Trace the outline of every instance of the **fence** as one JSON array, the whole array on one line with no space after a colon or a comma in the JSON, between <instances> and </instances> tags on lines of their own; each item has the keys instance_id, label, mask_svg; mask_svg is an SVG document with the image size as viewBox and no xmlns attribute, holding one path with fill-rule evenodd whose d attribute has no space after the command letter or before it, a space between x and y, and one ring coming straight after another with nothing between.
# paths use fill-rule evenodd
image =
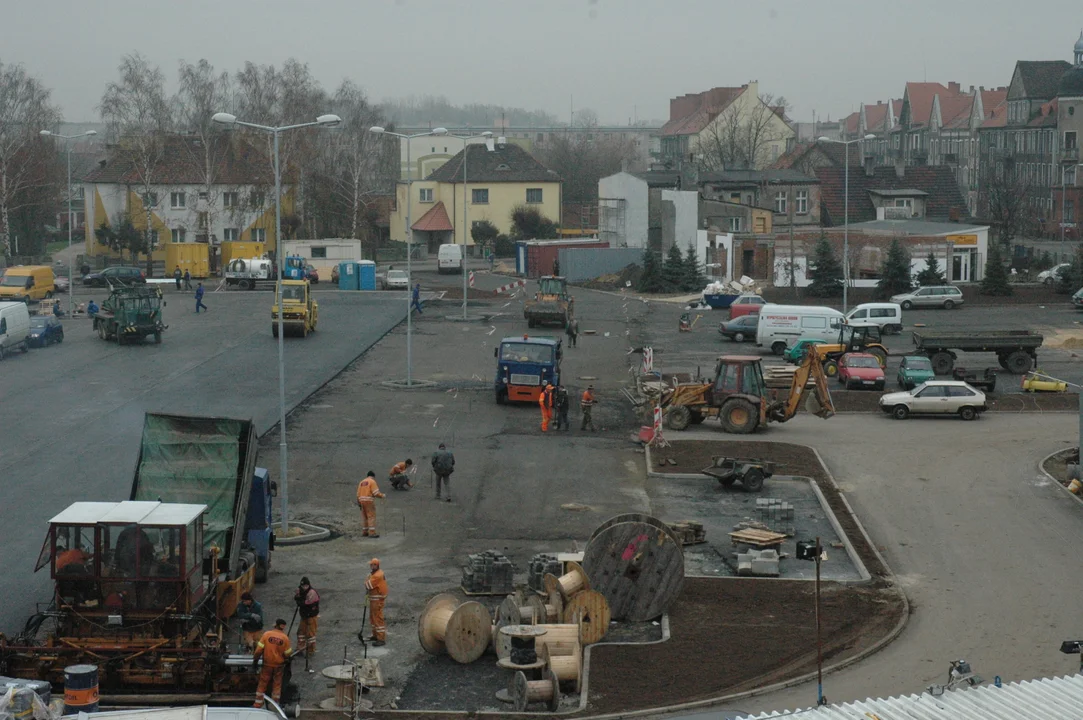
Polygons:
<instances>
[{"instance_id":1,"label":"fence","mask_svg":"<svg viewBox=\"0 0 1083 720\"><path fill-rule=\"evenodd\" d=\"M641 265L643 261L643 248L568 248L558 250L558 257L561 273L571 282L581 282L591 280L604 275L616 273L631 264Z\"/></svg>"}]
</instances>

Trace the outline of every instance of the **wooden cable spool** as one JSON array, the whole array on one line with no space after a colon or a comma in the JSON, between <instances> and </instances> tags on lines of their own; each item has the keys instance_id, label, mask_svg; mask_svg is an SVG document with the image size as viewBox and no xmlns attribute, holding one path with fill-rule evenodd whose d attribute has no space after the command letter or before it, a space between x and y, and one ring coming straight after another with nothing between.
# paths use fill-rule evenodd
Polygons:
<instances>
[{"instance_id":1,"label":"wooden cable spool","mask_svg":"<svg viewBox=\"0 0 1083 720\"><path fill-rule=\"evenodd\" d=\"M580 591L592 589L588 575L580 564L573 561L568 561L568 572L558 578L551 574L546 574L543 579L547 594L558 592L564 600L568 600Z\"/></svg>"},{"instance_id":2,"label":"wooden cable spool","mask_svg":"<svg viewBox=\"0 0 1083 720\"><path fill-rule=\"evenodd\" d=\"M640 622L650 620L663 614L680 594L684 579L684 558L680 538L664 523L650 516L639 514L617 515L599 526L591 536L584 552L583 566L592 581L593 588L604 595L613 619Z\"/></svg>"},{"instance_id":3,"label":"wooden cable spool","mask_svg":"<svg viewBox=\"0 0 1083 720\"><path fill-rule=\"evenodd\" d=\"M489 645L492 629L492 620L488 610L480 603L471 601L460 604L455 596L448 594L440 594L429 601L419 619L419 640L427 652L434 655L446 653L459 663L469 663L478 659Z\"/></svg>"},{"instance_id":4,"label":"wooden cable spool","mask_svg":"<svg viewBox=\"0 0 1083 720\"><path fill-rule=\"evenodd\" d=\"M546 674L550 671L556 674L559 682L573 684L575 693L581 690L583 663L582 653L578 650L569 654L552 654L548 647L543 647L540 654L544 664L544 670Z\"/></svg>"},{"instance_id":5,"label":"wooden cable spool","mask_svg":"<svg viewBox=\"0 0 1083 720\"><path fill-rule=\"evenodd\" d=\"M604 595L596 590L588 590L579 593L569 600L564 609L563 619L565 623L580 624L582 641L587 645L599 642L606 636L611 619L611 614L609 605Z\"/></svg>"},{"instance_id":6,"label":"wooden cable spool","mask_svg":"<svg viewBox=\"0 0 1083 720\"><path fill-rule=\"evenodd\" d=\"M520 608L522 623L530 622L538 624L553 624L562 622L564 602L559 592L554 592L546 599L534 594L527 595L524 600L525 604Z\"/></svg>"},{"instance_id":7,"label":"wooden cable spool","mask_svg":"<svg viewBox=\"0 0 1083 720\"><path fill-rule=\"evenodd\" d=\"M579 624L547 624L536 626L546 630L545 634L536 639L536 652L541 653L543 647L548 647L552 655L566 655L583 646L582 629Z\"/></svg>"},{"instance_id":8,"label":"wooden cable spool","mask_svg":"<svg viewBox=\"0 0 1083 720\"><path fill-rule=\"evenodd\" d=\"M559 680L555 672L550 671L544 680L530 681L523 672L519 670L514 677L512 687L512 698L516 712L525 712L531 703L545 703L550 712L556 712L559 706L560 696Z\"/></svg>"}]
</instances>

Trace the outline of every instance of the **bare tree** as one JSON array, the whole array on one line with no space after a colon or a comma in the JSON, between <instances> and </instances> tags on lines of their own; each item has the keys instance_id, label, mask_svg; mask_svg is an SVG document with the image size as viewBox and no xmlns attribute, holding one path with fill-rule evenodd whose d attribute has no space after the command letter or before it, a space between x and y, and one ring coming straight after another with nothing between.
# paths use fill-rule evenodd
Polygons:
<instances>
[{"instance_id":1,"label":"bare tree","mask_svg":"<svg viewBox=\"0 0 1083 720\"><path fill-rule=\"evenodd\" d=\"M990 221L996 229L998 241L1007 245L1016 237L1035 230L1039 222L1040 213L1037 202L1037 186L1014 157L1009 156L1002 159L994 159L984 163L979 179L979 213Z\"/></svg>"},{"instance_id":2,"label":"bare tree","mask_svg":"<svg viewBox=\"0 0 1083 720\"><path fill-rule=\"evenodd\" d=\"M100 113L116 145L115 157L130 167L131 176L147 208L148 220L150 215L149 207L155 205L162 198L156 198L157 173L166 150L166 135L170 128L169 104L164 89L164 76L161 70L137 53L125 56L118 67L119 80L108 84L101 100ZM147 275L151 275L154 244L149 221L146 235ZM136 262L137 248L132 248L132 262Z\"/></svg>"},{"instance_id":3,"label":"bare tree","mask_svg":"<svg viewBox=\"0 0 1083 720\"><path fill-rule=\"evenodd\" d=\"M785 116L788 104L784 97L776 97L770 94L761 94L758 99L746 112L740 113L733 104L725 110L700 133L696 148L701 168L705 170L718 171L729 169L762 169L775 159L771 155L771 146L789 136L785 129Z\"/></svg>"},{"instance_id":4,"label":"bare tree","mask_svg":"<svg viewBox=\"0 0 1083 720\"><path fill-rule=\"evenodd\" d=\"M55 159L55 147L39 140L38 133L59 123L60 113L50 102L50 92L35 78L29 76L21 66L0 63L0 251L10 256L10 225L12 212L23 207L41 195L31 191L43 189L50 182L49 163Z\"/></svg>"},{"instance_id":5,"label":"bare tree","mask_svg":"<svg viewBox=\"0 0 1083 720\"><path fill-rule=\"evenodd\" d=\"M548 168L556 172L562 179L562 196L565 202L588 202L598 199L598 179L635 166L640 159L633 140L596 132L582 132L597 129L597 116L588 107L576 112L576 130L563 133L556 133L546 146L536 152L539 160Z\"/></svg>"}]
</instances>

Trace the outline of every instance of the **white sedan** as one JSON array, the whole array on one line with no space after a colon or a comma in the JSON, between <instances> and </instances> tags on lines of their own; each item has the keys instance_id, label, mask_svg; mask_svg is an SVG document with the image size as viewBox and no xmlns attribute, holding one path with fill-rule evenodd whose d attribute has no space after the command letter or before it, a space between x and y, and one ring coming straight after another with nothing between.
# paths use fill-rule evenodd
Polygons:
<instances>
[{"instance_id":1,"label":"white sedan","mask_svg":"<svg viewBox=\"0 0 1083 720\"><path fill-rule=\"evenodd\" d=\"M987 409L985 394L962 381L930 380L909 391L888 393L880 398L879 403L881 410L896 419L902 420L912 415L957 414L964 420L972 420Z\"/></svg>"},{"instance_id":2,"label":"white sedan","mask_svg":"<svg viewBox=\"0 0 1083 720\"><path fill-rule=\"evenodd\" d=\"M385 290L407 290L409 287L409 279L407 273L401 270L388 270L384 276L382 285Z\"/></svg>"},{"instance_id":3,"label":"white sedan","mask_svg":"<svg viewBox=\"0 0 1083 720\"><path fill-rule=\"evenodd\" d=\"M1061 263L1047 270L1038 273L1037 278L1038 282L1048 285L1053 285L1057 280L1061 271L1070 267L1070 263Z\"/></svg>"}]
</instances>

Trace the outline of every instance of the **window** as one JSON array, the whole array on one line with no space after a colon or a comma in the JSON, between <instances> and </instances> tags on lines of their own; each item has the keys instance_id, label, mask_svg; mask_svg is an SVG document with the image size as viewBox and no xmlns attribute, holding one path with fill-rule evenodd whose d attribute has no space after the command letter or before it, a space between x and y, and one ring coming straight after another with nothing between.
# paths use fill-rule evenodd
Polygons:
<instances>
[{"instance_id":1,"label":"window","mask_svg":"<svg viewBox=\"0 0 1083 720\"><path fill-rule=\"evenodd\" d=\"M1074 222L1074 201L1066 199L1064 202L1064 222Z\"/></svg>"},{"instance_id":2,"label":"window","mask_svg":"<svg viewBox=\"0 0 1083 720\"><path fill-rule=\"evenodd\" d=\"M209 223L209 213L204 211L198 213L198 225L199 229L203 230L207 230Z\"/></svg>"},{"instance_id":3,"label":"window","mask_svg":"<svg viewBox=\"0 0 1083 720\"><path fill-rule=\"evenodd\" d=\"M774 212L777 214L785 214L787 211L787 195L785 191L780 191L775 193L774 204Z\"/></svg>"},{"instance_id":4,"label":"window","mask_svg":"<svg viewBox=\"0 0 1083 720\"><path fill-rule=\"evenodd\" d=\"M419 202L426 203L433 203L433 188L419 188Z\"/></svg>"},{"instance_id":5,"label":"window","mask_svg":"<svg viewBox=\"0 0 1083 720\"><path fill-rule=\"evenodd\" d=\"M740 217L729 217L729 232L741 232L742 218Z\"/></svg>"},{"instance_id":6,"label":"window","mask_svg":"<svg viewBox=\"0 0 1083 720\"><path fill-rule=\"evenodd\" d=\"M208 191L204 190L198 193L199 200L206 201L208 198Z\"/></svg>"},{"instance_id":7,"label":"window","mask_svg":"<svg viewBox=\"0 0 1083 720\"><path fill-rule=\"evenodd\" d=\"M327 248L323 246L318 247L314 246L311 249L311 259L327 259Z\"/></svg>"},{"instance_id":8,"label":"window","mask_svg":"<svg viewBox=\"0 0 1083 720\"><path fill-rule=\"evenodd\" d=\"M471 200L473 204L488 204L489 200L489 189L472 189L472 198Z\"/></svg>"},{"instance_id":9,"label":"window","mask_svg":"<svg viewBox=\"0 0 1083 720\"><path fill-rule=\"evenodd\" d=\"M265 201L265 197L263 191L253 191L250 195L250 205L255 208L259 208L263 207Z\"/></svg>"},{"instance_id":10,"label":"window","mask_svg":"<svg viewBox=\"0 0 1083 720\"><path fill-rule=\"evenodd\" d=\"M238 192L226 192L222 194L223 200L223 207L228 208L236 208L239 204Z\"/></svg>"},{"instance_id":11,"label":"window","mask_svg":"<svg viewBox=\"0 0 1083 720\"><path fill-rule=\"evenodd\" d=\"M185 228L176 228L172 230L172 243L182 243L186 242L186 232Z\"/></svg>"},{"instance_id":12,"label":"window","mask_svg":"<svg viewBox=\"0 0 1083 720\"><path fill-rule=\"evenodd\" d=\"M526 202L530 204L539 204L543 202L543 189L539 188L528 188L526 191Z\"/></svg>"},{"instance_id":13,"label":"window","mask_svg":"<svg viewBox=\"0 0 1083 720\"><path fill-rule=\"evenodd\" d=\"M1077 147L1077 133L1074 131L1069 131L1064 133L1064 145L1065 149L1073 149Z\"/></svg>"},{"instance_id":14,"label":"window","mask_svg":"<svg viewBox=\"0 0 1083 720\"><path fill-rule=\"evenodd\" d=\"M801 318L801 327L804 329L825 329L827 326L827 321L825 317L815 316L806 316Z\"/></svg>"},{"instance_id":15,"label":"window","mask_svg":"<svg viewBox=\"0 0 1083 720\"><path fill-rule=\"evenodd\" d=\"M898 208L902 208L913 209L913 200L910 198L897 198L894 203L894 206Z\"/></svg>"},{"instance_id":16,"label":"window","mask_svg":"<svg viewBox=\"0 0 1083 720\"><path fill-rule=\"evenodd\" d=\"M1076 171L1075 166L1069 166L1064 169L1063 178L1063 184L1073 186L1075 185L1076 177Z\"/></svg>"},{"instance_id":17,"label":"window","mask_svg":"<svg viewBox=\"0 0 1083 720\"><path fill-rule=\"evenodd\" d=\"M251 242L266 242L266 230L263 228L253 228L251 231Z\"/></svg>"},{"instance_id":18,"label":"window","mask_svg":"<svg viewBox=\"0 0 1083 720\"><path fill-rule=\"evenodd\" d=\"M223 241L228 242L237 241L239 237L239 232L237 228L223 228Z\"/></svg>"},{"instance_id":19,"label":"window","mask_svg":"<svg viewBox=\"0 0 1083 720\"><path fill-rule=\"evenodd\" d=\"M186 207L186 195L182 192L172 192L170 195L170 207L173 209L182 209Z\"/></svg>"},{"instance_id":20,"label":"window","mask_svg":"<svg viewBox=\"0 0 1083 720\"><path fill-rule=\"evenodd\" d=\"M967 387L957 386L948 386L947 388L949 397L972 397L976 394Z\"/></svg>"},{"instance_id":21,"label":"window","mask_svg":"<svg viewBox=\"0 0 1083 720\"><path fill-rule=\"evenodd\" d=\"M795 213L804 215L808 213L808 190L797 190L795 194Z\"/></svg>"},{"instance_id":22,"label":"window","mask_svg":"<svg viewBox=\"0 0 1083 720\"><path fill-rule=\"evenodd\" d=\"M927 387L920 392L916 394L916 397L927 398L933 398L944 397L947 395L945 386L931 386Z\"/></svg>"}]
</instances>

